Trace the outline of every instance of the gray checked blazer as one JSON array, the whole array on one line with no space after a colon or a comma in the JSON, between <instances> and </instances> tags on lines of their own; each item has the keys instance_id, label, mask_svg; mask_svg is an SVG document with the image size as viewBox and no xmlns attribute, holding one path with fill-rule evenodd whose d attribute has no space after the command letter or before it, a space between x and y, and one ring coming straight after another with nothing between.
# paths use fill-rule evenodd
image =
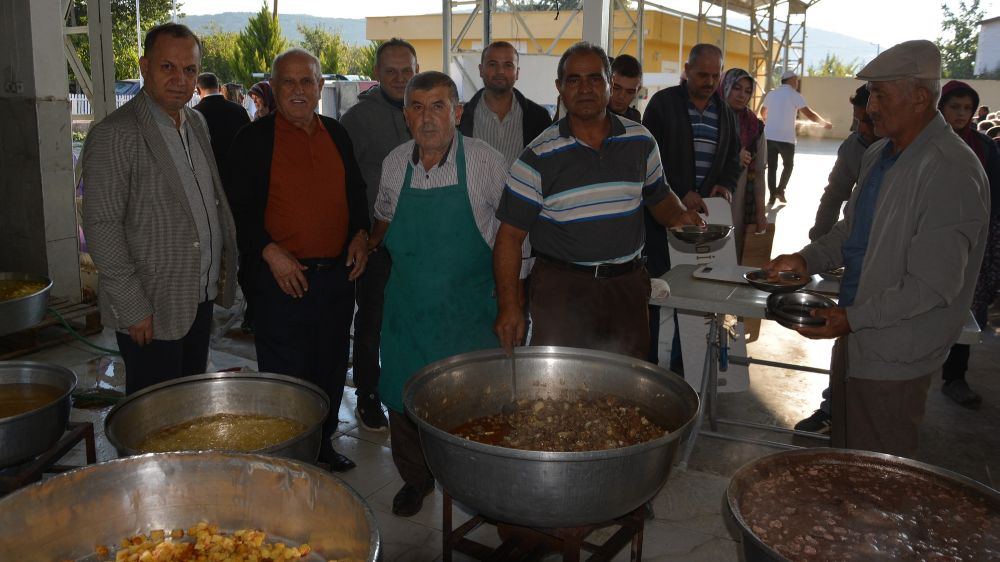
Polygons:
<instances>
[{"instance_id":1,"label":"gray checked blazer","mask_svg":"<svg viewBox=\"0 0 1000 562\"><path fill-rule=\"evenodd\" d=\"M151 112L153 101L141 91L130 101L90 129L82 154L84 190L83 203L83 227L89 250L99 273L99 303L103 325L116 330L124 330L152 314L154 339L173 340L182 338L193 324L198 304L203 297L200 286L200 250L197 230L182 183ZM184 106L184 112L213 171L212 177L219 220L222 228L223 246L217 303L229 307L234 301L237 261L235 227L216 166L205 122L196 111Z\"/></svg>"}]
</instances>

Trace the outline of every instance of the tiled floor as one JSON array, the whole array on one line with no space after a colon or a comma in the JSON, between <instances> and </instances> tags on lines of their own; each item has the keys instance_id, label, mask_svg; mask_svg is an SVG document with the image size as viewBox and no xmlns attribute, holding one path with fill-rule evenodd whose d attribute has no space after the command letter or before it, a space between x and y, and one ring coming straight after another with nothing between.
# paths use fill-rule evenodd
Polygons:
<instances>
[{"instance_id":1,"label":"tiled floor","mask_svg":"<svg viewBox=\"0 0 1000 562\"><path fill-rule=\"evenodd\" d=\"M698 441L687 470L676 470L652 503L655 519L646 522L643 549L643 560L725 562L739 559L739 545L725 515L724 495L730 477L741 464L777 450L771 448L704 437ZM386 561L439 561L442 551L441 490L428 497L422 512L409 519L391 515L391 501L401 482L391 460L387 433L374 433L359 428L354 415L354 392L347 391L339 411L340 428L334 447L354 460L359 467L339 476L367 500L377 517ZM1000 364L1000 339L990 331L984 335L984 343L974 347L968 379L985 397L981 410L965 410L941 395L937 381L931 390L918 458L986 482L989 469L1000 475ZM720 395L720 415L788 427L812 412L826 383L824 376L755 366L751 368L751 391ZM794 251L802 245L836 150L836 142L800 141L788 204L772 211L778 225L773 254ZM23 358L65 365L79 374L79 388L124 388L124 369L118 360L73 342ZM747 347L751 356L821 367L828 364L830 342L813 342L766 320ZM214 340L209 362L212 369L255 368L252 339L231 328ZM72 419L93 421L98 434L98 458L101 462L117 456L103 435L104 410L73 410ZM471 538L492 546L500 542L492 528L485 525L474 532ZM115 347L114 337L106 332L89 340L106 347ZM216 321L221 329L233 313L219 310ZM470 515L457 506L455 526ZM738 430L743 435L763 437L767 433L757 430ZM72 453L78 462L83 459L81 448ZM627 549L614 560L628 560ZM812 446L817 444L804 439L800 444ZM672 322L665 325L667 341ZM456 554L458 561L470 559Z\"/></svg>"}]
</instances>

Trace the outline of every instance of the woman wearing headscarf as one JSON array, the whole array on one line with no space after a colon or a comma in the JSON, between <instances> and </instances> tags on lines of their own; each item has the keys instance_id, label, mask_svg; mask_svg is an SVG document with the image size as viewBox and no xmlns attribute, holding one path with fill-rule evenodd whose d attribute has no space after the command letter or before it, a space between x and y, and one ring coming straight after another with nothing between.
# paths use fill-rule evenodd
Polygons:
<instances>
[{"instance_id":1,"label":"woman wearing headscarf","mask_svg":"<svg viewBox=\"0 0 1000 562\"><path fill-rule=\"evenodd\" d=\"M979 105L979 95L972 87L963 82L953 80L944 85L938 107L944 118L973 151L986 171L990 187L991 207L988 242L973 298L972 311L981 328L987 324L987 308L993 301L1000 286L1000 147L988 137L975 129L972 125L973 113ZM965 379L970 351L970 345L955 343L943 367L943 393L961 405L972 408L977 407L981 402L981 396L971 389Z\"/></svg>"},{"instance_id":2,"label":"woman wearing headscarf","mask_svg":"<svg viewBox=\"0 0 1000 562\"><path fill-rule=\"evenodd\" d=\"M276 102L270 84L266 81L260 81L253 85L248 92L255 105L254 121L276 111Z\"/></svg>"},{"instance_id":3,"label":"woman wearing headscarf","mask_svg":"<svg viewBox=\"0 0 1000 562\"><path fill-rule=\"evenodd\" d=\"M765 190L764 177L766 162L766 140L764 136L764 124L748 106L756 82L747 71L737 68L731 68L725 73L718 87L719 96L725 100L735 115L741 147L740 156L742 171L733 196L732 209L737 255L741 264L744 244L745 225L751 222L756 224L755 233L759 234L765 232L767 224L764 199Z\"/></svg>"}]
</instances>

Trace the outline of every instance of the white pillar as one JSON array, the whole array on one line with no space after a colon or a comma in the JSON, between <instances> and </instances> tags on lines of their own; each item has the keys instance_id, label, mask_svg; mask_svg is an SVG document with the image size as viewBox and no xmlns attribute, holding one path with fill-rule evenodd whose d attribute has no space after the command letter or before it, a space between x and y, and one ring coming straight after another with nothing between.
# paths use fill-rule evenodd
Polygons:
<instances>
[{"instance_id":1,"label":"white pillar","mask_svg":"<svg viewBox=\"0 0 1000 562\"><path fill-rule=\"evenodd\" d=\"M599 45L607 51L611 47L608 43L608 39L610 26L610 0L583 0L583 28L582 39L596 45Z\"/></svg>"},{"instance_id":2,"label":"white pillar","mask_svg":"<svg viewBox=\"0 0 1000 562\"><path fill-rule=\"evenodd\" d=\"M0 11L0 51L9 54L0 90L0 147L0 221L0 271L18 271L46 275L55 282L51 295L78 301L80 297L80 274L75 206L68 82L63 47L60 3L49 0L5 0Z\"/></svg>"}]
</instances>

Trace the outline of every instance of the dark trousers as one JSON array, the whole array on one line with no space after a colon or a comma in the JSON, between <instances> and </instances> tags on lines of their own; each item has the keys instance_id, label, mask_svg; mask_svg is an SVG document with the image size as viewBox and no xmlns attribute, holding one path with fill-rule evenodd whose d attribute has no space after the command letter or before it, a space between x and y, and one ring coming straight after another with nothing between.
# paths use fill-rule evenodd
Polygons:
<instances>
[{"instance_id":1,"label":"dark trousers","mask_svg":"<svg viewBox=\"0 0 1000 562\"><path fill-rule=\"evenodd\" d=\"M530 307L533 330L530 345L540 346L553 345L607 351L646 360L649 354L650 336L648 313L650 282L647 271L643 268L613 278L599 279L591 273L564 269L541 258L537 258L531 276L531 298Z\"/></svg>"},{"instance_id":2,"label":"dark trousers","mask_svg":"<svg viewBox=\"0 0 1000 562\"><path fill-rule=\"evenodd\" d=\"M784 193L790 178L794 165L795 144L786 142L767 140L768 176L768 188L770 196L773 197L780 193ZM776 183L776 175L779 153L782 161L782 172L780 178L780 183Z\"/></svg>"},{"instance_id":3,"label":"dark trousers","mask_svg":"<svg viewBox=\"0 0 1000 562\"><path fill-rule=\"evenodd\" d=\"M930 373L913 379L901 380L875 380L850 377L847 371L847 339L842 337L834 345L831 363L831 443L833 447L866 450L907 457L911 457L917 452L919 427L924 416L927 396L931 378Z\"/></svg>"},{"instance_id":4,"label":"dark trousers","mask_svg":"<svg viewBox=\"0 0 1000 562\"><path fill-rule=\"evenodd\" d=\"M369 255L365 273L357 280L355 294L357 309L354 318L353 364L353 380L358 396L378 395L378 387L380 375L380 359L379 354L381 329L384 303L384 293L391 269L391 259L384 247Z\"/></svg>"},{"instance_id":5,"label":"dark trousers","mask_svg":"<svg viewBox=\"0 0 1000 562\"><path fill-rule=\"evenodd\" d=\"M343 256L319 260L299 260L311 268L304 272L309 287L302 298L294 298L282 292L267 266L262 267L257 279L257 312L255 341L259 371L295 376L316 385L326 393L330 400L330 413L323 426L324 447L329 446L329 439L337 430L339 409L344 389L348 359L350 326L354 305L354 283L348 280L348 270Z\"/></svg>"},{"instance_id":6,"label":"dark trousers","mask_svg":"<svg viewBox=\"0 0 1000 562\"><path fill-rule=\"evenodd\" d=\"M946 382L954 380L964 380L968 365L970 353L970 346L967 344L960 344L956 343L952 347L946 360L942 368L942 380Z\"/></svg>"},{"instance_id":7,"label":"dark trousers","mask_svg":"<svg viewBox=\"0 0 1000 562\"><path fill-rule=\"evenodd\" d=\"M205 373L207 366L208 352L214 305L212 301L203 301L198 307L195 319L187 334L180 339L174 340L153 339L149 344L141 347L136 344L127 333L116 332L117 341L126 369L126 394L130 395L146 387L184 376Z\"/></svg>"},{"instance_id":8,"label":"dark trousers","mask_svg":"<svg viewBox=\"0 0 1000 562\"><path fill-rule=\"evenodd\" d=\"M244 313L244 322L252 328L254 323L256 292L255 285L258 273L258 270L261 266L260 260L253 260L241 255L239 258L239 266L237 276L237 281L242 291L246 305Z\"/></svg>"},{"instance_id":9,"label":"dark trousers","mask_svg":"<svg viewBox=\"0 0 1000 562\"><path fill-rule=\"evenodd\" d=\"M391 450L393 461L404 483L423 489L433 486L434 478L426 463L422 448L418 427L406 414L389 409L389 421Z\"/></svg>"}]
</instances>

